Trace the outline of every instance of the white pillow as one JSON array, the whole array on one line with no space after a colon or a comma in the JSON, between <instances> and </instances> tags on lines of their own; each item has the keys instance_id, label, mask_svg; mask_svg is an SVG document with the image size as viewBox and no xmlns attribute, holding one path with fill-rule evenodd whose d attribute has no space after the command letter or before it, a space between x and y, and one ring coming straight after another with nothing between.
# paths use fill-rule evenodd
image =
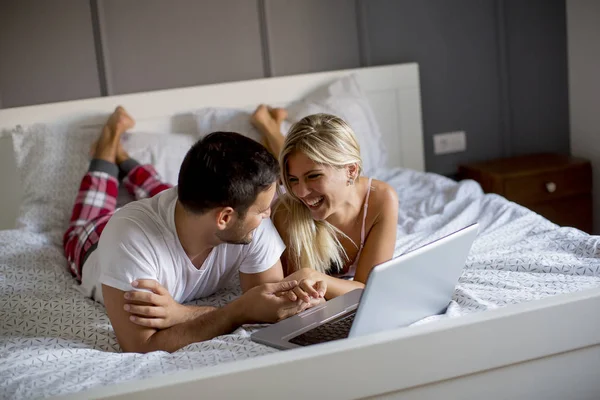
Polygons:
<instances>
[{"instance_id":1,"label":"white pillow","mask_svg":"<svg viewBox=\"0 0 600 400\"><path fill-rule=\"evenodd\" d=\"M135 159L141 164L151 164L153 165L163 181L173 185L177 184L180 167L185 156L197 139L194 135L177 133L164 134L133 132L127 133L123 140L123 146L130 156Z\"/></svg>"},{"instance_id":2,"label":"white pillow","mask_svg":"<svg viewBox=\"0 0 600 400\"><path fill-rule=\"evenodd\" d=\"M98 129L87 129L69 130L65 127L37 124L24 128L19 126L11 132L16 161L23 193L17 220L17 227L38 232L56 231L62 232L66 229L81 180L88 168L90 160L89 148L99 135ZM141 134L132 133L124 141L124 147L141 163L149 162L155 165L158 172L170 183L176 183L179 167L184 156L195 139L192 135L168 134Z\"/></svg>"},{"instance_id":3,"label":"white pillow","mask_svg":"<svg viewBox=\"0 0 600 400\"><path fill-rule=\"evenodd\" d=\"M233 132L239 133L262 144L263 140L262 134L254 127L250 121L252 113L241 109L218 107L208 107L196 111L194 115L196 119L197 129L201 137L216 131ZM291 124L285 120L281 128L284 135L287 133Z\"/></svg>"},{"instance_id":4,"label":"white pillow","mask_svg":"<svg viewBox=\"0 0 600 400\"><path fill-rule=\"evenodd\" d=\"M64 230L67 226L74 200L82 177L89 163L89 148L98 135L95 131L66 131L64 127L52 127L42 124L36 124L26 128L19 126L11 133L15 155L16 162L22 189L22 197L17 219L17 227L38 232L43 232L58 229Z\"/></svg>"},{"instance_id":5,"label":"white pillow","mask_svg":"<svg viewBox=\"0 0 600 400\"><path fill-rule=\"evenodd\" d=\"M354 75L348 75L314 92L303 99L288 106L288 120L282 124L282 134L287 134L292 123L296 122L308 115L319 113L329 113L340 117L348 123L355 133L361 149L364 173L368 175L377 169L386 165L387 159L387 152L383 143L382 137L373 112ZM198 131L202 136L215 131L231 131L240 133L262 144L262 135L250 122L251 113L245 110L230 108L203 108L194 113L196 120Z\"/></svg>"},{"instance_id":6,"label":"white pillow","mask_svg":"<svg viewBox=\"0 0 600 400\"><path fill-rule=\"evenodd\" d=\"M295 122L308 115L324 112L341 117L354 131L360 146L363 163L364 174L369 175L377 169L385 166L387 162L387 154L380 130L370 105L359 85L354 75L349 75L339 79L327 86L319 89L301 100L291 104L288 108L289 119Z\"/></svg>"}]
</instances>

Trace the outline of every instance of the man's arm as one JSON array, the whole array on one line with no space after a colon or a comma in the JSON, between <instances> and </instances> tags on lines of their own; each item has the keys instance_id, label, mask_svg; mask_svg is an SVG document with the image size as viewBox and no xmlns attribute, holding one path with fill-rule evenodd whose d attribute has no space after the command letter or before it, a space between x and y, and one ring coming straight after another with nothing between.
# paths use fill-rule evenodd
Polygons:
<instances>
[{"instance_id":1,"label":"man's arm","mask_svg":"<svg viewBox=\"0 0 600 400\"><path fill-rule=\"evenodd\" d=\"M245 247L244 253L244 257L239 267L240 286L244 293L254 287L266 283L280 282L283 278L283 272L281 260L282 253L285 249L285 245L275 227L270 219L264 219L255 231L253 239L251 243Z\"/></svg>"},{"instance_id":2,"label":"man's arm","mask_svg":"<svg viewBox=\"0 0 600 400\"><path fill-rule=\"evenodd\" d=\"M162 330L140 326L132 322L130 318L136 318L124 309L126 302L124 295L126 292L106 285L102 285L105 306L120 345L124 352L137 352L144 353L152 351L161 350L172 352L192 343L209 339L232 331L244 322L239 305L233 302L222 308L203 313L188 321Z\"/></svg>"},{"instance_id":3,"label":"man's arm","mask_svg":"<svg viewBox=\"0 0 600 400\"><path fill-rule=\"evenodd\" d=\"M284 296L277 296L281 292L288 291L298 286L296 281L286 281L273 284L264 284L253 288L237 299L225 306L203 313L188 321L165 329L159 330L135 324L131 320L131 314L125 310L125 292L106 285L102 285L105 306L121 348L126 352L138 352L143 353L160 350L172 352L192 343L211 339L217 336L228 333L245 323L266 322L274 322L296 314L307 307L304 303L291 301Z\"/></svg>"},{"instance_id":4,"label":"man's arm","mask_svg":"<svg viewBox=\"0 0 600 400\"><path fill-rule=\"evenodd\" d=\"M155 280L142 279L131 282L131 286L138 290L127 291L124 295L126 303L124 309L131 314L130 320L136 324L151 328L160 329L165 329L184 322L194 319L207 312L213 311L216 307L208 306L184 305L179 303L174 300L168 290ZM139 289L145 289L143 292Z\"/></svg>"},{"instance_id":5,"label":"man's arm","mask_svg":"<svg viewBox=\"0 0 600 400\"><path fill-rule=\"evenodd\" d=\"M239 272L240 284L241 288L244 293L250 289L256 286L260 285L264 283L272 283L281 281L283 278L283 271L281 261L278 259L276 263L272 267L265 271L259 273L251 274Z\"/></svg>"}]
</instances>

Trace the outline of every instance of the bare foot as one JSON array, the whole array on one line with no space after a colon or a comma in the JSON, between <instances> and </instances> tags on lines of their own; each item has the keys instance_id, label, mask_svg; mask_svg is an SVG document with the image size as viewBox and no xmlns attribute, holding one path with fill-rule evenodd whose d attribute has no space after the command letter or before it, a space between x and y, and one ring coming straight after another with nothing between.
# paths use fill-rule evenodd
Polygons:
<instances>
[{"instance_id":1,"label":"bare foot","mask_svg":"<svg viewBox=\"0 0 600 400\"><path fill-rule=\"evenodd\" d=\"M271 113L271 109L265 105L261 104L257 108L251 117L251 123L264 135L269 135L275 132L280 133L279 129L280 123L275 119Z\"/></svg>"},{"instance_id":2,"label":"bare foot","mask_svg":"<svg viewBox=\"0 0 600 400\"><path fill-rule=\"evenodd\" d=\"M132 128L135 124L135 122L131 116L127 113L123 107L119 106L115 110L110 116L107 121L98 140L92 145L93 158L102 159L116 164L117 152L120 146L120 139L122 134L127 130Z\"/></svg>"},{"instance_id":3,"label":"bare foot","mask_svg":"<svg viewBox=\"0 0 600 400\"><path fill-rule=\"evenodd\" d=\"M268 107L269 113L273 119L277 122L278 127L281 128L281 125L283 121L287 118L288 114L287 110L283 108L274 108Z\"/></svg>"}]
</instances>

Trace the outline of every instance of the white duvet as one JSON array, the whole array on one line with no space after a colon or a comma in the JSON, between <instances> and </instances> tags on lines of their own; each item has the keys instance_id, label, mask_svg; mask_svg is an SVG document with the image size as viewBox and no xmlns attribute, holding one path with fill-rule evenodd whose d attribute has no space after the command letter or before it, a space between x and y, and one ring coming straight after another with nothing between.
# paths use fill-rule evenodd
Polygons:
<instances>
[{"instance_id":1,"label":"white duvet","mask_svg":"<svg viewBox=\"0 0 600 400\"><path fill-rule=\"evenodd\" d=\"M207 342L192 344L174 353L157 352L145 355L120 353L112 328L102 306L84 298L74 287L74 281L66 270L61 247L61 232L40 234L29 231L0 231L0 398L20 398L43 397L81 391L93 387L205 367L270 353L276 350L250 342L249 335L254 327L245 327ZM438 175L404 170L382 170L374 177L387 181L397 189L400 201L396 255L478 221L480 230L446 316L456 316L600 285L600 237L590 236L572 228L561 228L530 211L495 195L483 195L479 186L470 180L457 183ZM224 304L237 296L236 282L232 282L232 287L198 303L216 305ZM420 321L425 323L438 317Z\"/></svg>"}]
</instances>

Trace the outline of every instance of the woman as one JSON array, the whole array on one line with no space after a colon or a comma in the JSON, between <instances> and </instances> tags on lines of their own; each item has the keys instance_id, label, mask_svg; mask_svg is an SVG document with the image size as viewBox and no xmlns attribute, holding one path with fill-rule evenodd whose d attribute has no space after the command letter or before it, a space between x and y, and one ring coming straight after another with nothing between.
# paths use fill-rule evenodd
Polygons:
<instances>
[{"instance_id":1,"label":"woman","mask_svg":"<svg viewBox=\"0 0 600 400\"><path fill-rule=\"evenodd\" d=\"M371 268L392 258L395 245L398 210L398 198L394 189L387 183L366 177L361 177L362 165L359 146L352 129L341 119L333 115L321 114L309 115L293 125L285 138L280 131L281 122L288 116L285 110L260 106L253 115L252 122L265 135L265 144L279 159L285 193L280 195L273 210L273 221L286 245L282 261L287 278L303 282L294 292L303 300L318 296L323 281L326 287L325 299L330 299L357 288L363 288Z\"/></svg>"}]
</instances>

